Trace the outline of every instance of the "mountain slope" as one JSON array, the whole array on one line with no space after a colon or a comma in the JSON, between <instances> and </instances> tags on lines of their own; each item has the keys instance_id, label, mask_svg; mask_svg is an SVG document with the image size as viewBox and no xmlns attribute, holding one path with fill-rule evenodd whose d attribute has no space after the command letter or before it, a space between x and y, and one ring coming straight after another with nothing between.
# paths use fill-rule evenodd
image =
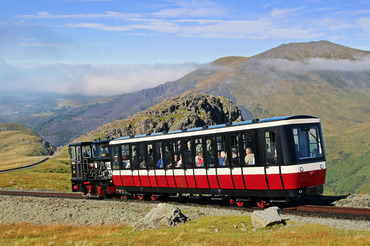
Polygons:
<instances>
[{"instance_id":1,"label":"mountain slope","mask_svg":"<svg viewBox=\"0 0 370 246\"><path fill-rule=\"evenodd\" d=\"M46 142L30 129L22 125L18 124L11 124L7 123L5 124L0 124L0 148L1 152L0 161L0 170L9 169L17 167L36 162L37 161L44 156L51 155L54 150L53 146Z\"/></svg>"},{"instance_id":2,"label":"mountain slope","mask_svg":"<svg viewBox=\"0 0 370 246\"><path fill-rule=\"evenodd\" d=\"M180 95L190 91L197 91L216 96L223 96L233 101L242 112L244 120L276 116L300 114L309 114L321 117L328 159L328 191L336 193L361 192L370 192L369 187L364 181L350 187L343 186L345 179L362 180L368 163L366 158L369 154L370 148L369 133L366 127L370 119L370 71L369 66L370 52L339 45L326 41L317 42L284 44L252 57L224 57L202 67L178 80L166 83L153 88L107 99L96 104L90 104L79 111L71 112L67 118L52 119L43 126L39 128L46 140L54 140L61 136L67 137L58 144L67 143L67 139L73 139L103 124L119 119L123 119L148 108L171 97ZM346 171L342 173L337 172L341 169Z\"/></svg>"},{"instance_id":3,"label":"mountain slope","mask_svg":"<svg viewBox=\"0 0 370 246\"><path fill-rule=\"evenodd\" d=\"M197 92L190 92L183 95L167 99L162 102L147 109L122 120L118 120L104 125L79 138L77 141L90 141L97 138L105 138L109 139L133 135L140 135L149 133L175 131L175 130L184 129L221 124L228 122L243 121L240 110L229 100L225 98L212 96Z\"/></svg>"}]
</instances>

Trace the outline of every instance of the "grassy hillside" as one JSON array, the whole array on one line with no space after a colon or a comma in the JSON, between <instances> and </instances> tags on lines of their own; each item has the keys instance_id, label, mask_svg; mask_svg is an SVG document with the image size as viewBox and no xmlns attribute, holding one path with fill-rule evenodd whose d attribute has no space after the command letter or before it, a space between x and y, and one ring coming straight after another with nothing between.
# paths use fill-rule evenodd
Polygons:
<instances>
[{"instance_id":1,"label":"grassy hillside","mask_svg":"<svg viewBox=\"0 0 370 246\"><path fill-rule=\"evenodd\" d=\"M10 124L0 124L0 149L1 153L0 158L0 170L8 169L22 166L36 162L42 159L51 154L52 154L53 148L30 129L22 125L18 124Z\"/></svg>"},{"instance_id":2,"label":"grassy hillside","mask_svg":"<svg viewBox=\"0 0 370 246\"><path fill-rule=\"evenodd\" d=\"M23 166L34 163L51 155L54 149L49 144L44 141L36 134L28 128L19 124L0 124L0 147L1 153L0 160L0 170L1 170ZM66 149L64 150L62 155L29 169L24 169L16 171L0 173L0 187L4 188L23 189L45 189L65 191L71 190L70 177L70 171L69 160Z\"/></svg>"},{"instance_id":3,"label":"grassy hillside","mask_svg":"<svg viewBox=\"0 0 370 246\"><path fill-rule=\"evenodd\" d=\"M370 194L370 181L369 177L370 173L370 167L369 163L370 157L370 125L366 123L357 126L353 128L332 136L327 136L324 141L327 150L328 164L327 180L325 188L327 194L364 193Z\"/></svg>"},{"instance_id":4,"label":"grassy hillside","mask_svg":"<svg viewBox=\"0 0 370 246\"><path fill-rule=\"evenodd\" d=\"M369 165L370 143L369 139L370 135L368 124L370 120L370 98L368 94L346 88L336 86L320 76L311 73L304 75L291 74L288 79L276 81L276 85L273 85L269 88L261 88L263 85L253 85L245 83L235 83L233 93L237 100L239 105L246 107L251 111L256 118L262 118L283 115L308 114L317 116L321 118L326 148L328 165L327 180L325 191L331 194L362 193L370 193L370 187L368 177L370 173ZM253 88L253 90L248 90L248 88ZM260 94L254 92L260 91Z\"/></svg>"}]
</instances>

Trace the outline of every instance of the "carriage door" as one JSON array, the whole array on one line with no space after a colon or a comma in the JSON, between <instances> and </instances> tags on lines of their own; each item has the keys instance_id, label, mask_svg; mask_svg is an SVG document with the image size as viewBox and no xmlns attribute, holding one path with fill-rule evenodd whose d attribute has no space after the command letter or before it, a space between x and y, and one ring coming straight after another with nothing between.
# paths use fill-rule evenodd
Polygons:
<instances>
[{"instance_id":1,"label":"carriage door","mask_svg":"<svg viewBox=\"0 0 370 246\"><path fill-rule=\"evenodd\" d=\"M269 189L273 190L276 189L283 189L281 178L280 156L280 152L281 148L279 148L280 143L279 139L280 139L279 134L276 128L269 128L267 129L263 129L262 132L264 134L260 135L264 138L262 142L264 144L261 147L263 154L263 158L266 177Z\"/></svg>"}]
</instances>

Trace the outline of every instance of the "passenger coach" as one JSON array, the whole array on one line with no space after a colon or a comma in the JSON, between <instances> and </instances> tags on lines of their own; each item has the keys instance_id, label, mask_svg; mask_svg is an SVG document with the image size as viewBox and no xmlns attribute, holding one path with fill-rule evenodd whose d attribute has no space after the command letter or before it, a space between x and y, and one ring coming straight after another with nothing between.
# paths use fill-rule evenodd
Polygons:
<instances>
[{"instance_id":1,"label":"passenger coach","mask_svg":"<svg viewBox=\"0 0 370 246\"><path fill-rule=\"evenodd\" d=\"M289 116L244 122L167 132L120 138L110 141L113 183L117 189L122 189L141 199L149 197L154 200L163 195L176 194L188 194L211 195L215 197L228 198L240 206L249 201L256 201L259 206L264 207L270 202L285 202L291 198L303 195L313 195L322 194L326 171L326 165L322 134L319 118L311 116Z\"/></svg>"}]
</instances>

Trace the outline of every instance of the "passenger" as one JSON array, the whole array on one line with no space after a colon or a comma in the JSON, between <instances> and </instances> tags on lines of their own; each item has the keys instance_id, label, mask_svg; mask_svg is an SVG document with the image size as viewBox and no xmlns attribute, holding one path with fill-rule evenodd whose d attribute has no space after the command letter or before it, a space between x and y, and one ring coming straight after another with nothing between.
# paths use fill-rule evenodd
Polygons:
<instances>
[{"instance_id":1,"label":"passenger","mask_svg":"<svg viewBox=\"0 0 370 246\"><path fill-rule=\"evenodd\" d=\"M245 164L248 165L254 165L255 163L254 154L252 153L252 149L249 147L247 148L246 149Z\"/></svg>"},{"instance_id":2,"label":"passenger","mask_svg":"<svg viewBox=\"0 0 370 246\"><path fill-rule=\"evenodd\" d=\"M145 160L144 160L140 162L140 168L146 168L146 164Z\"/></svg>"},{"instance_id":3,"label":"passenger","mask_svg":"<svg viewBox=\"0 0 370 246\"><path fill-rule=\"evenodd\" d=\"M226 163L227 155L225 151L221 151L220 154L219 162L219 166L226 166Z\"/></svg>"},{"instance_id":4,"label":"passenger","mask_svg":"<svg viewBox=\"0 0 370 246\"><path fill-rule=\"evenodd\" d=\"M128 160L126 161L124 161L122 162L124 170L125 169L130 169L130 161Z\"/></svg>"},{"instance_id":5,"label":"passenger","mask_svg":"<svg viewBox=\"0 0 370 246\"><path fill-rule=\"evenodd\" d=\"M113 170L114 169L119 169L119 167L118 156L114 156Z\"/></svg>"},{"instance_id":6,"label":"passenger","mask_svg":"<svg viewBox=\"0 0 370 246\"><path fill-rule=\"evenodd\" d=\"M163 168L163 161L162 157L158 160L157 167L158 168Z\"/></svg>"},{"instance_id":7,"label":"passenger","mask_svg":"<svg viewBox=\"0 0 370 246\"><path fill-rule=\"evenodd\" d=\"M202 167L204 166L203 157L201 152L198 152L196 158L195 156L196 166L198 167Z\"/></svg>"},{"instance_id":8,"label":"passenger","mask_svg":"<svg viewBox=\"0 0 370 246\"><path fill-rule=\"evenodd\" d=\"M238 152L236 148L232 148L232 159L234 159L238 158Z\"/></svg>"},{"instance_id":9,"label":"passenger","mask_svg":"<svg viewBox=\"0 0 370 246\"><path fill-rule=\"evenodd\" d=\"M176 168L181 168L182 166L182 156L180 153L178 161L176 163Z\"/></svg>"},{"instance_id":10,"label":"passenger","mask_svg":"<svg viewBox=\"0 0 370 246\"><path fill-rule=\"evenodd\" d=\"M171 161L167 166L167 168L177 167L176 166L178 159L178 157L175 153L174 158L174 165Z\"/></svg>"}]
</instances>

